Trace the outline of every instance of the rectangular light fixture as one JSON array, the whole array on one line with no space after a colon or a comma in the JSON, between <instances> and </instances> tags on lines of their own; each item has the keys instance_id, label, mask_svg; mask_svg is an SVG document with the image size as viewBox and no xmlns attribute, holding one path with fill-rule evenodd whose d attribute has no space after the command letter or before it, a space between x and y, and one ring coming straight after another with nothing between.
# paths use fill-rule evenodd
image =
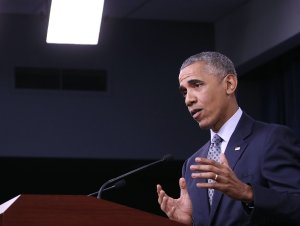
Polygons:
<instances>
[{"instance_id":1,"label":"rectangular light fixture","mask_svg":"<svg viewBox=\"0 0 300 226\"><path fill-rule=\"evenodd\" d=\"M46 43L69 44L96 45L98 44L98 42L101 24L103 10L104 0L52 0L51 5L48 28Z\"/></svg>"}]
</instances>

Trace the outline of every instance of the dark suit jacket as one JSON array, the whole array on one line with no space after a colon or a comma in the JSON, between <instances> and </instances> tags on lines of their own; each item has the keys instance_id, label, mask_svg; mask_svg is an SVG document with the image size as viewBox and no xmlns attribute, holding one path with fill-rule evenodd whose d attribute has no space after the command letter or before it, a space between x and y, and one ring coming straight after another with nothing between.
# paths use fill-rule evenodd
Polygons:
<instances>
[{"instance_id":1,"label":"dark suit jacket","mask_svg":"<svg viewBox=\"0 0 300 226\"><path fill-rule=\"evenodd\" d=\"M300 225L300 143L295 137L290 129L282 125L268 124L256 121L244 112L226 148L225 155L231 167L239 179L244 182L252 185L254 194L254 208L250 213L243 205L241 201L234 200L219 191L215 190L213 202L211 209L208 202L207 189L197 188L196 183L202 181L206 181L206 179L191 179L190 165L195 164L194 157L206 157L208 152L210 142L207 143L189 158L185 161L182 171L187 182L188 190L193 206L193 217L194 225L201 226L216 225L214 226L263 225L279 225L283 226Z\"/></svg>"}]
</instances>

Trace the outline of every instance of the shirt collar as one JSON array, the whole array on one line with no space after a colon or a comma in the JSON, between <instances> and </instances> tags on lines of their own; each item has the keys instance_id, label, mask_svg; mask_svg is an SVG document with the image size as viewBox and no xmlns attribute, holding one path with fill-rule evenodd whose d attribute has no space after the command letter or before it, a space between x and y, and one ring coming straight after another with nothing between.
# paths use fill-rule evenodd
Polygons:
<instances>
[{"instance_id":1,"label":"shirt collar","mask_svg":"<svg viewBox=\"0 0 300 226\"><path fill-rule=\"evenodd\" d=\"M241 117L242 113L242 111L240 107L238 109L232 117L225 122L225 123L220 129L217 133L226 143L228 142L238 123ZM211 130L210 129L211 136L211 140L216 133Z\"/></svg>"}]
</instances>

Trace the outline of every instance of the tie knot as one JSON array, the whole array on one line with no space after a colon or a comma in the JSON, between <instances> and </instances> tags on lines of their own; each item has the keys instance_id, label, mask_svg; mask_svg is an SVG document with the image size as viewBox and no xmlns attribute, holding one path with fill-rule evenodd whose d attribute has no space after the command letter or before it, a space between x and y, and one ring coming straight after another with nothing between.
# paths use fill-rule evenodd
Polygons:
<instances>
[{"instance_id":1,"label":"tie knot","mask_svg":"<svg viewBox=\"0 0 300 226\"><path fill-rule=\"evenodd\" d=\"M220 146L219 145L222 141L223 139L217 134L215 134L212 140L212 143L216 145L216 146Z\"/></svg>"}]
</instances>

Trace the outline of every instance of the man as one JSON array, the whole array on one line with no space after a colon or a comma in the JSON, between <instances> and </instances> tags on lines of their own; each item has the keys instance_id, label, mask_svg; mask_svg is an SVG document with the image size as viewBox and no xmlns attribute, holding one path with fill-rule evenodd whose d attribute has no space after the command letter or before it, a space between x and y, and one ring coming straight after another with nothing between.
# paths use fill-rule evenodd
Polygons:
<instances>
[{"instance_id":1,"label":"man","mask_svg":"<svg viewBox=\"0 0 300 226\"><path fill-rule=\"evenodd\" d=\"M176 199L168 196L161 185L157 185L158 201L162 210L172 220L189 225L203 226L214 225L218 226L257 225L300 225L300 144L290 129L282 125L268 124L254 120L244 112L238 105L235 93L237 89L238 82L237 75L233 63L224 55L217 52L203 52L187 58L181 66L179 77L180 90L184 97L186 105L191 115L201 128L210 129L211 140L185 161L182 170L183 177L179 179L180 197Z\"/></svg>"}]
</instances>

